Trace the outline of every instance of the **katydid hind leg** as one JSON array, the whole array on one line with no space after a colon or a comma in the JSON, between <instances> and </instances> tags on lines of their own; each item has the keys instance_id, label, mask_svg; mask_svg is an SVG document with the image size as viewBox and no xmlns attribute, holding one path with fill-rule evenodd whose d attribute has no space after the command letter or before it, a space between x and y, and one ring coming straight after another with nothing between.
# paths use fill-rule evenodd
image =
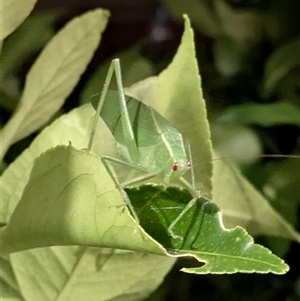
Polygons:
<instances>
[{"instance_id":1,"label":"katydid hind leg","mask_svg":"<svg viewBox=\"0 0 300 301\"><path fill-rule=\"evenodd\" d=\"M104 84L103 89L101 93L92 126L91 134L90 135L87 149L90 151L91 149L97 125L98 119L100 115L106 96L110 83L112 79L113 73L115 73L118 90L120 110L121 114L121 119L123 134L126 142L126 146L132 162L137 164L140 160L140 156L133 130L131 123L127 106L123 89L121 70L119 59L115 59L111 62Z\"/></svg>"},{"instance_id":2,"label":"katydid hind leg","mask_svg":"<svg viewBox=\"0 0 300 301\"><path fill-rule=\"evenodd\" d=\"M140 159L140 155L135 138L134 133L130 119L126 101L123 89L122 79L121 72L121 68L120 64L119 59L116 59L111 62L113 63L115 72L117 85L118 89L120 109L121 114L121 118L123 133L125 140L127 145L126 145L129 154L133 163L139 163Z\"/></svg>"},{"instance_id":3,"label":"katydid hind leg","mask_svg":"<svg viewBox=\"0 0 300 301\"><path fill-rule=\"evenodd\" d=\"M173 230L176 225L182 218L190 208L194 206L197 200L197 197L193 197L186 206L172 223L169 225L168 230L169 234L174 238L178 238L182 240L183 240L183 237L180 236L175 234Z\"/></svg>"},{"instance_id":4,"label":"katydid hind leg","mask_svg":"<svg viewBox=\"0 0 300 301\"><path fill-rule=\"evenodd\" d=\"M92 127L88 143L88 148L87 146L88 153L91 149L92 145L95 134L96 129L98 120L100 115L101 110L104 103L105 99L112 77L114 70L114 66L111 62L104 84L103 89L100 96L96 112L95 113L92 125Z\"/></svg>"},{"instance_id":5,"label":"katydid hind leg","mask_svg":"<svg viewBox=\"0 0 300 301\"><path fill-rule=\"evenodd\" d=\"M105 161L107 161L107 158L103 157L101 159L103 164L107 171L114 183L116 187L119 191L124 200L125 203L128 207L130 211L137 223L138 225L140 222L138 216L127 194L118 182L111 170L109 164Z\"/></svg>"},{"instance_id":6,"label":"katydid hind leg","mask_svg":"<svg viewBox=\"0 0 300 301\"><path fill-rule=\"evenodd\" d=\"M118 159L113 157L107 156L102 156L101 158L102 162L108 173L112 179L116 187L119 191L123 198L125 203L128 207L134 218L139 225L139 219L137 214L127 194L123 188L124 187L140 183L151 178L155 177L157 174L156 172L150 172L146 173L146 172L141 166ZM144 174L140 176L138 176L124 183L120 184L114 175L107 161L117 164L129 167L138 171L144 172Z\"/></svg>"},{"instance_id":7,"label":"katydid hind leg","mask_svg":"<svg viewBox=\"0 0 300 301\"><path fill-rule=\"evenodd\" d=\"M122 182L121 186L123 187L130 186L135 185L133 184L141 183L156 176L161 172L160 170L155 172L150 172L145 168L140 165L139 165L121 160L110 156L102 155L101 158L105 161L109 161L113 163L121 165L143 173L142 175L134 177L133 179Z\"/></svg>"},{"instance_id":8,"label":"katydid hind leg","mask_svg":"<svg viewBox=\"0 0 300 301\"><path fill-rule=\"evenodd\" d=\"M191 166L190 170L191 172L191 176L192 186L194 190L196 189L195 180L195 176L193 162L191 148L190 142L188 140L186 143L186 148L188 156L188 160L189 160Z\"/></svg>"}]
</instances>

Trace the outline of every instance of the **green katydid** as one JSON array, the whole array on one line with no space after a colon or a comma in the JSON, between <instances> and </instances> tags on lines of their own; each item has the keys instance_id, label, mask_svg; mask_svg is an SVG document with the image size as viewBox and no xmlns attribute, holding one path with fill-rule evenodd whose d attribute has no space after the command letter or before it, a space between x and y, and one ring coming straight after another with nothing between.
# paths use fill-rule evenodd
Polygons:
<instances>
[{"instance_id":1,"label":"green katydid","mask_svg":"<svg viewBox=\"0 0 300 301\"><path fill-rule=\"evenodd\" d=\"M159 175L163 175L165 184L178 183L182 187L187 189L193 197L186 207L170 225L168 229L169 234L175 238L181 238L173 232L173 228L182 217L197 200L201 193L195 189L195 185L190 147L188 143L184 146L182 135L165 119L152 108L131 97L124 95L121 75L120 60L116 59L112 61L107 74L102 92L99 100L99 95L93 96L91 100L96 112L87 150L91 149L96 127L97 121L100 115L107 125L117 142L126 147L130 158L130 162L106 155L102 155L102 161L107 170L123 197L137 223L139 223L139 219L126 193L123 189L124 187L142 182ZM108 162L120 164L141 172L142 175L134 178L120 185L113 175ZM108 88L112 78L114 72L115 73L118 91L109 91ZM187 170L191 171L192 185L183 176Z\"/></svg>"}]
</instances>

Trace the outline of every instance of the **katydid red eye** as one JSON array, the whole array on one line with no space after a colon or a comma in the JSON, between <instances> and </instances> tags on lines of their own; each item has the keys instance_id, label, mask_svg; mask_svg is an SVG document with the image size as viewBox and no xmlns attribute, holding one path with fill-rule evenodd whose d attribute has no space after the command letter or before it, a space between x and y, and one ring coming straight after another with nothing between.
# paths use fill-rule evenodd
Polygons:
<instances>
[{"instance_id":1,"label":"katydid red eye","mask_svg":"<svg viewBox=\"0 0 300 301\"><path fill-rule=\"evenodd\" d=\"M178 169L179 165L177 162L174 162L172 166L173 171L176 171Z\"/></svg>"}]
</instances>

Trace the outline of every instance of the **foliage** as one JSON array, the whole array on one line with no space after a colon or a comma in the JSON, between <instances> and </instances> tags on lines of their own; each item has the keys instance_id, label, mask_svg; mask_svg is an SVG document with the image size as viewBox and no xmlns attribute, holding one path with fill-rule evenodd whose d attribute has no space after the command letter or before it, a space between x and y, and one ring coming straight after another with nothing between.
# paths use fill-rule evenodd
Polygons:
<instances>
[{"instance_id":1,"label":"foliage","mask_svg":"<svg viewBox=\"0 0 300 301\"><path fill-rule=\"evenodd\" d=\"M241 226L253 235L272 235L300 242L300 236L292 226L296 224L295 212L300 200L295 196L298 180L282 183L282 175L274 165L269 168L274 176L255 183L259 188L268 183L266 193L273 204L260 192L228 161L212 161L212 148L194 47L193 33L187 18L181 43L171 64L156 77L145 78L153 72L150 63L136 54L136 48L126 54L123 72L130 83L146 78L126 89L127 93L150 105L176 127L183 136L191 142L197 187L206 196L197 202L176 226L183 240L170 238L167 228L191 197L187 192L176 187L146 185L126 190L139 214L142 223L138 226L122 203L122 198L100 160L101 153L118 156L119 148L105 124L100 120L91 154L85 152L90 130L90 123L94 112L88 103L56 119L50 126L43 129L26 149L11 163L7 160L12 145L45 126L57 113L85 70L100 40L109 16L107 11L98 9L75 18L53 37L41 53L28 73L20 101L13 115L1 130L1 155L4 173L1 178L1 270L1 288L4 299L25 300L83 300L107 300L120 298L124 300L143 300L160 285L178 257L193 257L205 264L199 267L186 267L182 271L199 274L247 272L284 274L289 267L265 248L257 244ZM280 101L268 104L243 104L233 106L212 120L213 128L254 124L264 127L285 124L299 127L299 111L293 91L289 95L293 101L283 97L285 89L281 88L294 65L292 57L285 66L284 57L288 56L298 44L292 41L271 57L266 67L263 96L280 95ZM17 31L4 40L2 64L6 77L15 80L13 67L25 57L26 47L8 61L4 58L10 53L5 44L13 40ZM29 13L34 3L24 3L24 9L15 14L15 19L5 22L2 39L12 33ZM107 68L101 68L81 93L84 101L99 88ZM6 92L8 85L4 82L1 86L1 93L6 96L2 106L12 110L11 100L20 97ZM205 20L213 26L205 32L217 37L222 26L212 17ZM277 192L282 200L288 195L292 205L281 207L276 201ZM130 178L132 174L126 169L115 169L118 177ZM141 66L139 74L130 73L130 65ZM216 15L211 8L200 1L196 3ZM3 10L15 9L4 1ZM38 49L42 43L36 42L31 49ZM297 168L293 168L291 177L297 176ZM245 171L251 179L251 167ZM278 252L276 242L269 240ZM290 168L285 167L285 175L289 174ZM107 292L107 286L116 288ZM272 207L279 208L283 216ZM57 12L48 18L56 18ZM42 285L36 285L37 277ZM198 9L191 16L197 15Z\"/></svg>"}]
</instances>

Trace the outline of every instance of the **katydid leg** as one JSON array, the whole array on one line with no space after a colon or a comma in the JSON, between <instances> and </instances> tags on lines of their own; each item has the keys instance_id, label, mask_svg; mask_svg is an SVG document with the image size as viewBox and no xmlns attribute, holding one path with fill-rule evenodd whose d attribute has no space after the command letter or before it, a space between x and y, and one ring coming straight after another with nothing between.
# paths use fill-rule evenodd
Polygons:
<instances>
[{"instance_id":1,"label":"katydid leg","mask_svg":"<svg viewBox=\"0 0 300 301\"><path fill-rule=\"evenodd\" d=\"M138 165L128 162L112 157L104 155L102 155L101 158L102 158L102 162L105 161L109 161L126 167L130 167L130 168L144 173L143 175L135 177L132 179L122 183L121 186L125 187L126 186L135 185L133 184L141 183L158 175L159 173L160 175L160 171L156 172L149 172L142 167L143 166ZM108 166L107 164L106 162L106 166Z\"/></svg>"},{"instance_id":2,"label":"katydid leg","mask_svg":"<svg viewBox=\"0 0 300 301\"><path fill-rule=\"evenodd\" d=\"M115 177L107 161L108 161L125 166L129 167L138 171L145 172L145 171L142 167L113 157L107 156L101 156L101 158L102 162L108 173L112 179L116 187L117 188L124 199L125 203L128 207L134 218L139 225L139 219L137 214L127 194L124 190L123 187L129 186L134 184L139 183L154 177L158 174L155 172L146 173L140 176L134 178L129 181L125 182L126 183L119 184L118 180Z\"/></svg>"},{"instance_id":3,"label":"katydid leg","mask_svg":"<svg viewBox=\"0 0 300 301\"><path fill-rule=\"evenodd\" d=\"M191 146L189 141L187 141L186 144L186 148L188 156L188 160L189 160L191 166L190 170L191 172L191 176L192 186L195 191L195 177L193 163L191 150Z\"/></svg>"},{"instance_id":4,"label":"katydid leg","mask_svg":"<svg viewBox=\"0 0 300 301\"><path fill-rule=\"evenodd\" d=\"M138 225L140 221L137 214L127 194L118 182L111 170L109 164L106 162L107 158L103 157L101 159L103 164L107 171L114 183L116 187L119 191L124 200L125 203L128 207L133 216L137 223Z\"/></svg>"},{"instance_id":5,"label":"katydid leg","mask_svg":"<svg viewBox=\"0 0 300 301\"><path fill-rule=\"evenodd\" d=\"M112 77L114 69L113 63L111 63L111 64L108 71L100 97L96 111L93 121L92 126L91 132L88 143L88 148L87 146L88 153L91 149L92 145L95 134L96 129L100 113L103 106L104 102Z\"/></svg>"},{"instance_id":6,"label":"katydid leg","mask_svg":"<svg viewBox=\"0 0 300 301\"><path fill-rule=\"evenodd\" d=\"M194 197L186 206L177 217L169 226L168 229L168 231L173 238L179 238L182 240L184 239L180 236L175 234L173 230L175 226L179 221L185 214L196 202L198 198L199 197Z\"/></svg>"},{"instance_id":7,"label":"katydid leg","mask_svg":"<svg viewBox=\"0 0 300 301\"><path fill-rule=\"evenodd\" d=\"M96 128L100 113L104 103L106 96L113 74L115 73L118 90L122 126L123 134L125 138L127 148L130 156L133 163L125 162L121 160L107 156L102 156L102 161L107 171L122 195L132 214L136 221L139 223L139 219L127 195L120 185L117 180L114 176L109 166L106 161L110 161L112 162L121 164L143 172L148 172L144 169L138 165L140 158L138 147L137 147L132 127L129 116L128 110L125 99L123 88L121 73L121 69L119 59L114 59L109 68L98 104L93 122L90 136L87 148L90 152L93 141L95 134Z\"/></svg>"},{"instance_id":8,"label":"katydid leg","mask_svg":"<svg viewBox=\"0 0 300 301\"><path fill-rule=\"evenodd\" d=\"M121 73L121 69L119 59L114 59L110 65L105 81L104 85L98 104L93 122L92 128L88 144L88 150L90 152L94 137L99 116L104 103L105 99L112 77L113 73L115 72L116 79L118 90L120 108L121 114L121 118L123 133L127 145L126 146L128 150L129 154L131 158L134 163L138 164L140 159L140 154L135 140L134 133L132 127L124 94Z\"/></svg>"}]
</instances>

